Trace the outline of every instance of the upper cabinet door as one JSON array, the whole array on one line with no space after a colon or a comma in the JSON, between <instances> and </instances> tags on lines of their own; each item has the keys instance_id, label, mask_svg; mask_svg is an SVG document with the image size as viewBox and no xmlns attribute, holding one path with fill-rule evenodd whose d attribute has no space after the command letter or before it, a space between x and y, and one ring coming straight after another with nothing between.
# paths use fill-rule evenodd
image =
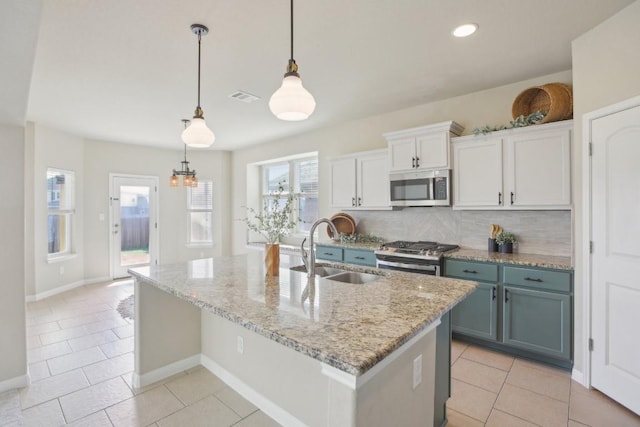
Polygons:
<instances>
[{"instance_id":1,"label":"upper cabinet door","mask_svg":"<svg viewBox=\"0 0 640 427\"><path fill-rule=\"evenodd\" d=\"M399 171L415 169L416 161L416 152L415 137L408 137L405 138L389 141L388 145L389 151L389 155L390 171Z\"/></svg>"},{"instance_id":2,"label":"upper cabinet door","mask_svg":"<svg viewBox=\"0 0 640 427\"><path fill-rule=\"evenodd\" d=\"M450 167L449 158L449 139L447 133L440 132L438 133L420 136L416 137L416 165L418 169L447 169Z\"/></svg>"},{"instance_id":3,"label":"upper cabinet door","mask_svg":"<svg viewBox=\"0 0 640 427\"><path fill-rule=\"evenodd\" d=\"M507 204L514 208L531 206L553 208L566 208L571 205L570 157L571 129L563 129L540 132L529 132L509 137L505 146L505 188L507 192Z\"/></svg>"},{"instance_id":4,"label":"upper cabinet door","mask_svg":"<svg viewBox=\"0 0 640 427\"><path fill-rule=\"evenodd\" d=\"M454 207L485 209L497 209L503 207L504 201L502 167L502 138L481 138L471 137L453 143L453 187Z\"/></svg>"},{"instance_id":5,"label":"upper cabinet door","mask_svg":"<svg viewBox=\"0 0 640 427\"><path fill-rule=\"evenodd\" d=\"M331 208L351 209L356 207L356 157L347 157L333 160L330 164L331 172Z\"/></svg>"},{"instance_id":6,"label":"upper cabinet door","mask_svg":"<svg viewBox=\"0 0 640 427\"><path fill-rule=\"evenodd\" d=\"M368 209L390 209L390 189L388 171L389 165L387 153L383 151L374 154L359 156L357 162L358 185L357 198L357 203L359 208Z\"/></svg>"}]
</instances>

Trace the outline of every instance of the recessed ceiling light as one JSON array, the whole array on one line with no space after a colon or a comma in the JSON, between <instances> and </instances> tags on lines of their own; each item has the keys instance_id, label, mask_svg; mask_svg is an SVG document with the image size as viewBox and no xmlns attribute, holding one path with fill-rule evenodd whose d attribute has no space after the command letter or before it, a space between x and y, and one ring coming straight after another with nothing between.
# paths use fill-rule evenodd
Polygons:
<instances>
[{"instance_id":1,"label":"recessed ceiling light","mask_svg":"<svg viewBox=\"0 0 640 427\"><path fill-rule=\"evenodd\" d=\"M476 24L465 24L457 27L453 30L452 34L456 37L466 37L472 34L478 29L478 25Z\"/></svg>"}]
</instances>

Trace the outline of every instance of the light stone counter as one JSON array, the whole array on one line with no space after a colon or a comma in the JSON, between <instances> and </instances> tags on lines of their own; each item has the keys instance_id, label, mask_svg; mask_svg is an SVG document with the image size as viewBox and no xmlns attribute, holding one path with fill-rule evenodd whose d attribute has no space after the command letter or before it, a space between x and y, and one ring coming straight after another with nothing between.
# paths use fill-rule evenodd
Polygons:
<instances>
[{"instance_id":1,"label":"light stone counter","mask_svg":"<svg viewBox=\"0 0 640 427\"><path fill-rule=\"evenodd\" d=\"M528 254L520 253L506 254L495 252L489 252L485 250L466 249L462 248L453 251L447 252L444 258L453 259L492 262L507 264L565 270L573 270L573 268L570 257L552 256L536 254Z\"/></svg>"},{"instance_id":2,"label":"light stone counter","mask_svg":"<svg viewBox=\"0 0 640 427\"><path fill-rule=\"evenodd\" d=\"M262 252L239 256L197 260L180 264L154 266L129 270L137 280L146 283L280 344L352 375L360 376L447 312L477 286L476 282L352 266L347 266L350 270L372 272L381 275L380 279L366 284L348 284L317 277L309 281L304 273L289 270L289 265L301 265L300 257L281 255L280 277L265 280L263 254ZM345 264L328 264L346 268Z\"/></svg>"},{"instance_id":3,"label":"light stone counter","mask_svg":"<svg viewBox=\"0 0 640 427\"><path fill-rule=\"evenodd\" d=\"M338 241L330 240L317 242L315 243L321 245L333 246L352 249L371 250L377 250L381 246L381 242L358 242L350 243Z\"/></svg>"}]
</instances>

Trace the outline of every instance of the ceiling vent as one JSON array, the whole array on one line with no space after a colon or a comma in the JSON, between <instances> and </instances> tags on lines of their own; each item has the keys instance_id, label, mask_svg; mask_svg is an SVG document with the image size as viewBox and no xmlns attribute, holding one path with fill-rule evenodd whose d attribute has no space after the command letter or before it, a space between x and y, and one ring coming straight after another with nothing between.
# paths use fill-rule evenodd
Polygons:
<instances>
[{"instance_id":1,"label":"ceiling vent","mask_svg":"<svg viewBox=\"0 0 640 427\"><path fill-rule=\"evenodd\" d=\"M229 95L229 98L237 100L246 103L251 103L260 99L260 97L254 95L244 91L240 90L237 91Z\"/></svg>"}]
</instances>

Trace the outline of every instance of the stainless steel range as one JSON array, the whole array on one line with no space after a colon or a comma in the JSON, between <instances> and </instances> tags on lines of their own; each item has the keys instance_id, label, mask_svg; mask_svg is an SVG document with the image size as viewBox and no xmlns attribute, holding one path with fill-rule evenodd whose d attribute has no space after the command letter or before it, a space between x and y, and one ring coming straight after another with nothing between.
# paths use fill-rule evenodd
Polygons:
<instances>
[{"instance_id":1,"label":"stainless steel range","mask_svg":"<svg viewBox=\"0 0 640 427\"><path fill-rule=\"evenodd\" d=\"M442 244L436 242L420 241L416 242L404 241L395 241L382 244L380 248L375 251L378 268L389 269L410 272L440 276L444 261L443 255L447 252L458 248L458 245Z\"/></svg>"}]
</instances>

